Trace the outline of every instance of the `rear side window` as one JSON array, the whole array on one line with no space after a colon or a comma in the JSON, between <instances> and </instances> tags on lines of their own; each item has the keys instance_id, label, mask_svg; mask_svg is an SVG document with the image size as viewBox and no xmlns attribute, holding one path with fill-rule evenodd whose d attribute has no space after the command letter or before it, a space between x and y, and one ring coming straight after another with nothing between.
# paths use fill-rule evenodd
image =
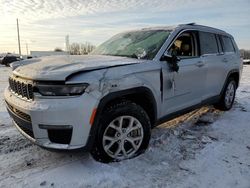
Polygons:
<instances>
[{"instance_id":1,"label":"rear side window","mask_svg":"<svg viewBox=\"0 0 250 188\"><path fill-rule=\"evenodd\" d=\"M217 54L218 52L218 47L216 38L215 34L206 32L199 32L200 45L201 55L208 54Z\"/></svg>"},{"instance_id":2,"label":"rear side window","mask_svg":"<svg viewBox=\"0 0 250 188\"><path fill-rule=\"evenodd\" d=\"M229 37L225 36L221 36L221 40L224 53L225 52L234 52L235 51L232 41Z\"/></svg>"}]
</instances>

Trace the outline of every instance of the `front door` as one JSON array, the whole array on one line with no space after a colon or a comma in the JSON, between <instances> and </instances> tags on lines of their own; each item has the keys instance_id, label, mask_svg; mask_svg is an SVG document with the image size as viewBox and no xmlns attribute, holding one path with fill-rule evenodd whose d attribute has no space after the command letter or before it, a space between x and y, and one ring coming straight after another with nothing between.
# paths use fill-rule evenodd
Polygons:
<instances>
[{"instance_id":1,"label":"front door","mask_svg":"<svg viewBox=\"0 0 250 188\"><path fill-rule=\"evenodd\" d=\"M163 81L163 105L162 114L169 114L192 106L201 103L205 90L206 69L205 68L206 64L202 60L200 56L199 56L197 31L188 31L184 32L177 37L167 52L170 55L175 55L180 58L179 64L179 71L177 72L171 71L169 67L167 62L162 61Z\"/></svg>"}]
</instances>

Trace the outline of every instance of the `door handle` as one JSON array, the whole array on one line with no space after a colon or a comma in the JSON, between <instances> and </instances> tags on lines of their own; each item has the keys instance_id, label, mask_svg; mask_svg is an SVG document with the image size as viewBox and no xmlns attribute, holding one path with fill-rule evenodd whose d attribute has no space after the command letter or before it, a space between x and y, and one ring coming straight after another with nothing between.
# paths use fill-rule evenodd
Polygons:
<instances>
[{"instance_id":1,"label":"door handle","mask_svg":"<svg viewBox=\"0 0 250 188\"><path fill-rule=\"evenodd\" d=\"M227 58L223 58L222 61L222 62L227 63L228 62Z\"/></svg>"},{"instance_id":2,"label":"door handle","mask_svg":"<svg viewBox=\"0 0 250 188\"><path fill-rule=\"evenodd\" d=\"M202 67L206 64L202 61L198 61L195 65L198 67Z\"/></svg>"}]
</instances>

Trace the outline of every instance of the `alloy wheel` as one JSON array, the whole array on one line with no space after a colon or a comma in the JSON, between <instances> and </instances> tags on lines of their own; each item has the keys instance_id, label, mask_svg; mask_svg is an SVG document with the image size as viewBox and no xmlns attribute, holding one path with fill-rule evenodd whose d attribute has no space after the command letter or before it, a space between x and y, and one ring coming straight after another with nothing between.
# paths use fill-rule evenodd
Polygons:
<instances>
[{"instance_id":1,"label":"alloy wheel","mask_svg":"<svg viewBox=\"0 0 250 188\"><path fill-rule=\"evenodd\" d=\"M102 142L104 150L109 156L117 160L121 160L131 158L139 149L143 140L143 127L141 123L135 117L129 116L120 116L116 118L115 118L107 127L104 132L103 138Z\"/></svg>"},{"instance_id":2,"label":"alloy wheel","mask_svg":"<svg viewBox=\"0 0 250 188\"><path fill-rule=\"evenodd\" d=\"M233 82L230 82L227 87L224 100L226 106L229 107L231 106L234 100L235 92L235 84L234 86Z\"/></svg>"}]
</instances>

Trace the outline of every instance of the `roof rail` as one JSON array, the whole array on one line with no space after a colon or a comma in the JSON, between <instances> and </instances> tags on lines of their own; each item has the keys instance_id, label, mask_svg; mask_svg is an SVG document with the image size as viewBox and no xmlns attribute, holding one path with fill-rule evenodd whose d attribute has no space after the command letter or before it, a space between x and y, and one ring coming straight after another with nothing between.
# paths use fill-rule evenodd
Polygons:
<instances>
[{"instance_id":1,"label":"roof rail","mask_svg":"<svg viewBox=\"0 0 250 188\"><path fill-rule=\"evenodd\" d=\"M196 23L194 22L190 22L192 23L188 23L185 25L196 25Z\"/></svg>"},{"instance_id":2,"label":"roof rail","mask_svg":"<svg viewBox=\"0 0 250 188\"><path fill-rule=\"evenodd\" d=\"M198 26L208 28L219 31L223 33L226 33L226 32L220 29L215 28L208 26L196 24L194 21L193 23L181 24L177 25L180 26L188 26L186 25L193 26ZM227 33L227 34L228 34L229 33Z\"/></svg>"},{"instance_id":3,"label":"roof rail","mask_svg":"<svg viewBox=\"0 0 250 188\"><path fill-rule=\"evenodd\" d=\"M196 23L194 22L190 22L192 23L183 24L179 24L180 26L185 25L196 25Z\"/></svg>"}]
</instances>

